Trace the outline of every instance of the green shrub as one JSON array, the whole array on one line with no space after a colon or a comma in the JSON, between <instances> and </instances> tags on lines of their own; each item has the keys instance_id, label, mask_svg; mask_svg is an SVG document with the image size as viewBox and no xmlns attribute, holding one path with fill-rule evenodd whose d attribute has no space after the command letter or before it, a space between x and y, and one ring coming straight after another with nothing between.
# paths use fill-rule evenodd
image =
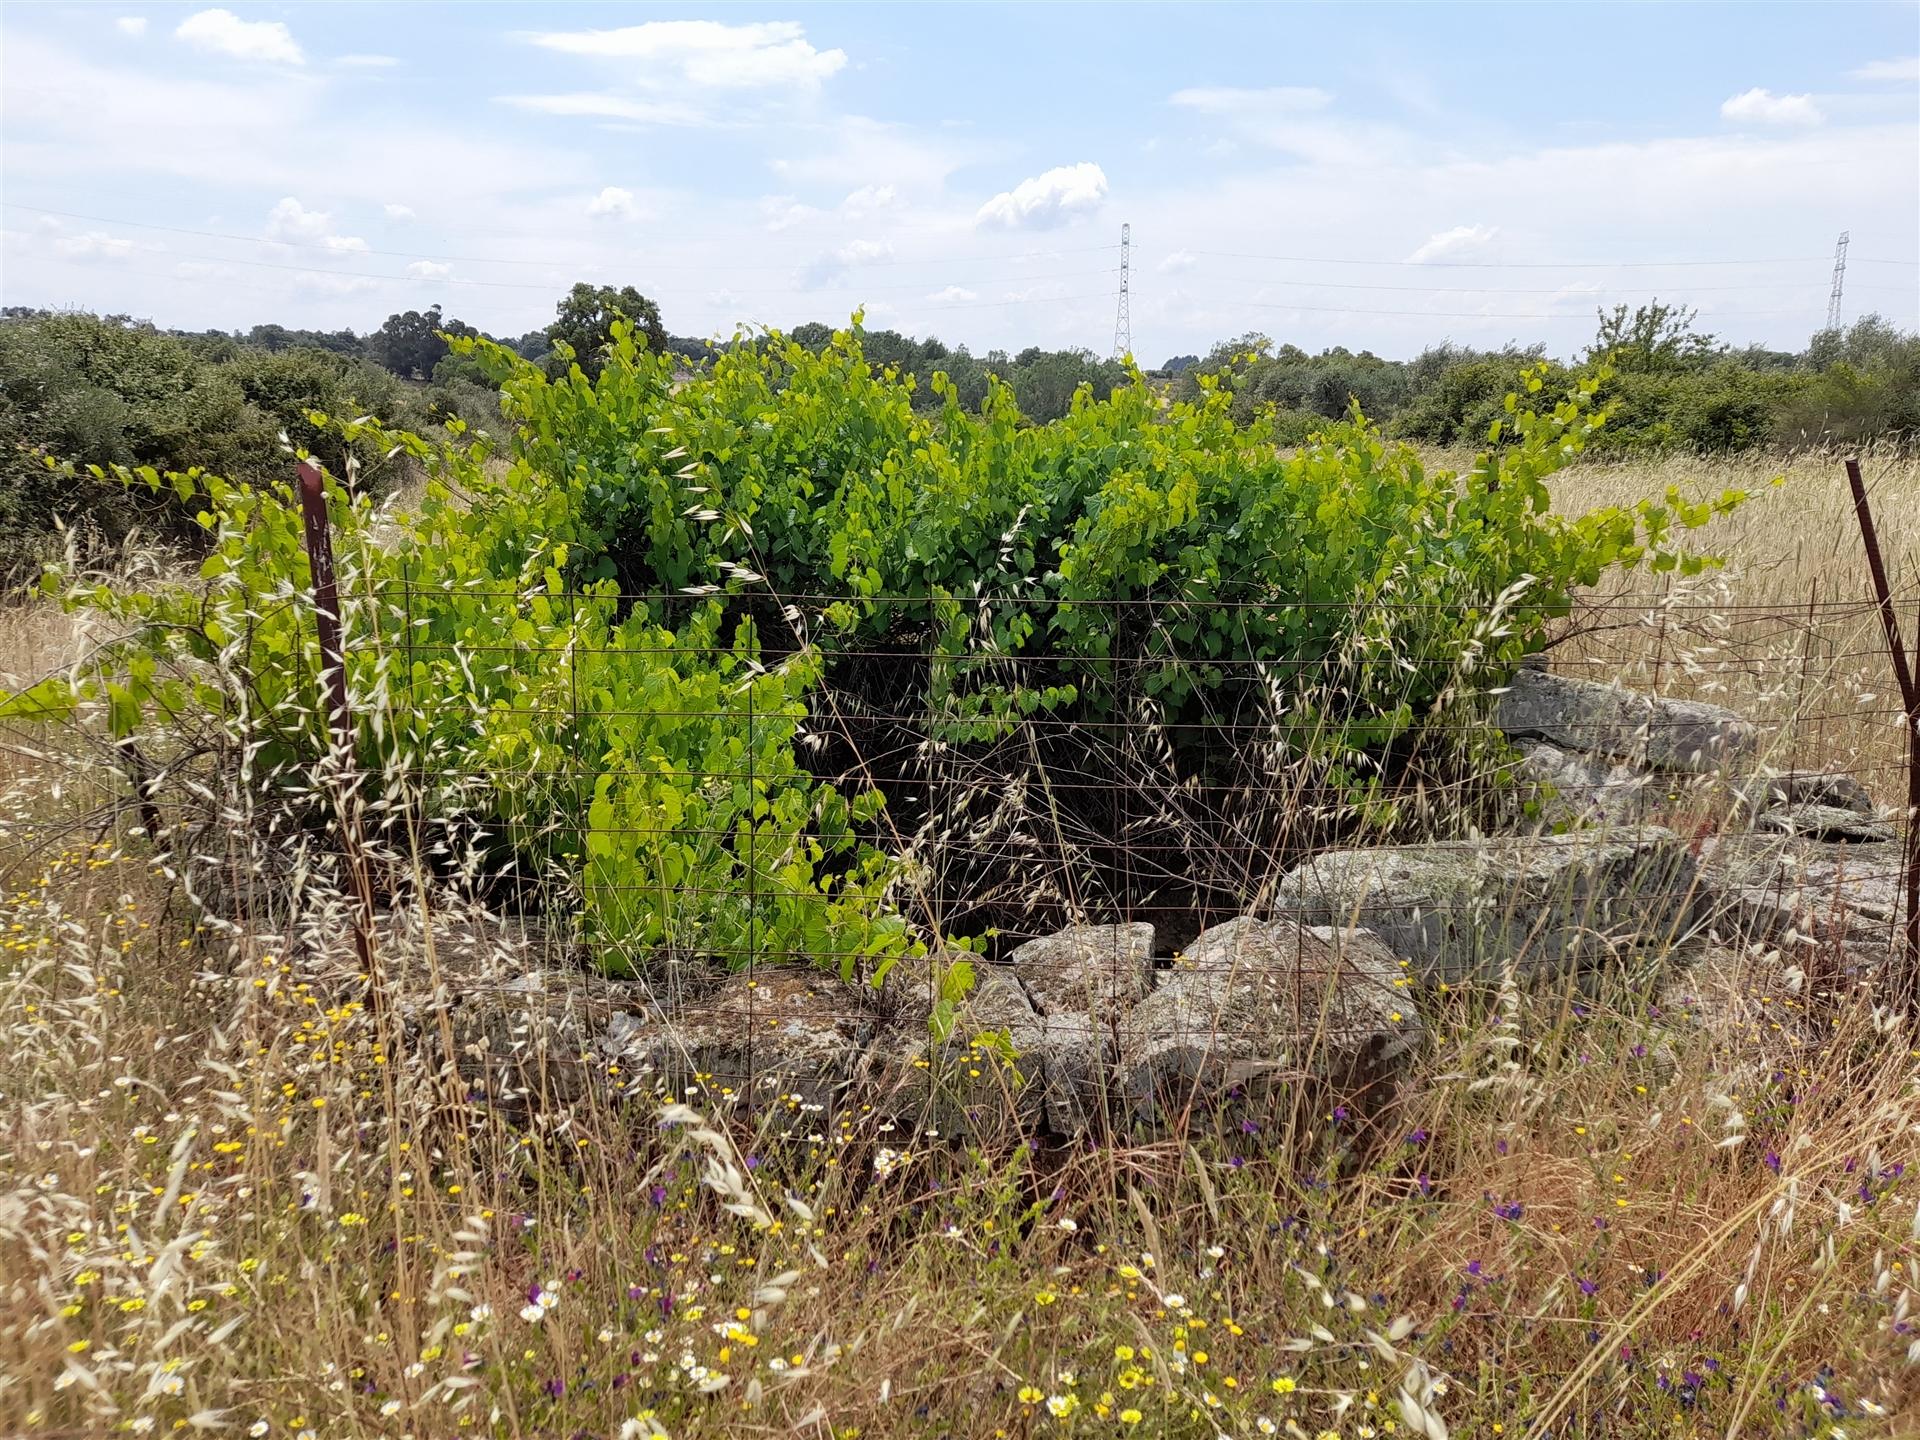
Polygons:
<instances>
[{"instance_id":1,"label":"green shrub","mask_svg":"<svg viewBox=\"0 0 1920 1440\"><path fill-rule=\"evenodd\" d=\"M177 536L192 529L192 516L167 499L129 493L120 486L52 475L44 463L50 456L76 460L86 465L149 465L168 471L200 466L244 474L274 437L270 425L250 407L236 381L175 338L151 329L80 314L54 314L0 322L0 589L26 578L56 549L55 516L110 545L139 530Z\"/></svg>"},{"instance_id":2,"label":"green shrub","mask_svg":"<svg viewBox=\"0 0 1920 1440\"><path fill-rule=\"evenodd\" d=\"M385 424L423 429L435 418L416 389L354 354L302 345L259 348L220 334L182 336L121 320L78 313L31 314L0 322L0 591L29 577L60 548L58 522L74 527L85 548L116 544L137 531L176 541L203 539L196 506L181 501L169 487L156 492L93 481L86 466L149 466L166 473L198 469L234 478L258 478L290 470L294 448L312 453L343 475L351 452L364 483L381 484L392 467L371 441L350 444L330 418L374 417ZM474 395L459 392L452 413L484 414ZM76 461L83 467L70 477L48 472L48 458Z\"/></svg>"},{"instance_id":3,"label":"green shrub","mask_svg":"<svg viewBox=\"0 0 1920 1440\"><path fill-rule=\"evenodd\" d=\"M1449 362L1428 378L1417 398L1394 420L1395 434L1437 445L1476 445L1483 442L1491 424L1503 414L1503 401L1523 363L1507 355L1474 356ZM1556 388L1566 384L1567 371L1550 365L1545 372L1546 383Z\"/></svg>"},{"instance_id":4,"label":"green shrub","mask_svg":"<svg viewBox=\"0 0 1920 1440\"><path fill-rule=\"evenodd\" d=\"M395 534L375 534L371 502L334 488L351 689L358 699L361 760L383 789L376 813L440 821L466 815L486 838L480 868L555 879L583 905L586 932L610 968L640 968L674 957L738 958L750 949L871 976L937 942L953 913L906 897L925 897L926 857L902 850L881 781L912 783L911 766L881 773L863 755L947 753L984 772L1041 746L1072 747L1074 791L1054 821L1131 780L1129 760L1103 739L1118 719L1168 738L1166 765L1192 778L1248 760L1233 726L1254 721L1276 772L1312 778L1327 825L1389 825L1417 758L1459 743L1459 707L1539 645L1576 590L1614 567L1699 568L1674 545L1681 532L1743 498L1692 506L1673 495L1570 519L1551 513L1544 480L1599 432L1582 380L1549 409L1534 399L1545 377L1507 396L1490 449L1463 475L1427 472L1417 457L1355 418L1285 455L1272 418L1234 423L1231 396L1209 377L1196 403L1167 406L1143 383L1097 398L1083 385L1060 421L1028 425L1005 384L992 381L978 413L964 409L944 374L931 415L902 381L874 372L851 331L816 352L778 336L726 349L705 372L677 383L671 358L616 326L597 382L576 369L558 380L487 341L456 342L498 376L514 432L504 457L486 443L436 446L367 421L334 422L344 443L403 450L430 468L426 498ZM119 473L124 483L194 494L212 552L194 586L82 588L73 595L129 624L131 638L82 686L120 732L164 731L209 708L239 729L255 785L297 814L324 746L298 509L281 484ZM864 754L844 766L811 761L818 748L850 741L837 716L884 712L893 744ZM13 699L18 712L66 703L51 690Z\"/></svg>"},{"instance_id":5,"label":"green shrub","mask_svg":"<svg viewBox=\"0 0 1920 1440\"><path fill-rule=\"evenodd\" d=\"M1729 364L1717 364L1688 370L1618 374L1601 394L1613 411L1600 451L1673 450L1707 452L1742 450L1765 444L1772 437L1781 407L1808 385L1807 376L1793 373L1753 371Z\"/></svg>"},{"instance_id":6,"label":"green shrub","mask_svg":"<svg viewBox=\"0 0 1920 1440\"><path fill-rule=\"evenodd\" d=\"M350 453L361 470L374 475L382 472L384 455L369 442L350 444L325 418L316 423L314 416L372 416L390 425L426 422L425 410L413 412L413 397L408 387L385 369L366 360L315 349L297 348L273 352L250 350L239 352L225 367L247 400L274 428L268 438L234 473L257 476L292 463L279 438L284 435L295 450L312 455L336 473L345 474Z\"/></svg>"},{"instance_id":7,"label":"green shrub","mask_svg":"<svg viewBox=\"0 0 1920 1440\"><path fill-rule=\"evenodd\" d=\"M1775 438L1786 445L1828 441L1848 445L1886 439L1908 444L1920 438L1920 335L1903 332L1877 315L1868 315L1844 330L1827 330L1815 336L1806 360L1816 375L1784 401L1775 420Z\"/></svg>"}]
</instances>

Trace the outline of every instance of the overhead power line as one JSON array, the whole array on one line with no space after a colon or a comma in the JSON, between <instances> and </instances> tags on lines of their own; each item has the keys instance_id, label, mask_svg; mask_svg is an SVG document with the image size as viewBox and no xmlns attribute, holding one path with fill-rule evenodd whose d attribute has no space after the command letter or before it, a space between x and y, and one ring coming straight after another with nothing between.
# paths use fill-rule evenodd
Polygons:
<instances>
[{"instance_id":1,"label":"overhead power line","mask_svg":"<svg viewBox=\"0 0 1920 1440\"><path fill-rule=\"evenodd\" d=\"M1501 269L1581 269L1740 266L1829 263L1829 256L1652 260L1502 261L1468 260L1418 261L1195 250L1187 253L1212 257L1291 263L1427 269L1460 268ZM344 255L364 255L455 263L524 266L551 268L567 261L456 255L430 251L408 251L373 247L343 251L322 241L279 239L66 210L1 199L5 208L75 220L260 245L278 245ZM852 267L1007 261L1118 251L1117 243L1077 247L1057 247L989 256L879 257L847 262ZM1886 259L1852 256L1852 263L1920 267L1920 259ZM677 265L647 261L648 269L711 269L711 263ZM728 264L730 269L788 270L791 264L751 266ZM545 238L528 236L521 243L553 243ZM675 234L676 241L691 242L696 238Z\"/></svg>"},{"instance_id":2,"label":"overhead power line","mask_svg":"<svg viewBox=\"0 0 1920 1440\"><path fill-rule=\"evenodd\" d=\"M931 302L915 307L916 311L934 312L1029 305L1043 305L1109 299L1112 293L1105 290L1064 295L1023 296L1011 299L981 301ZM181 275L158 271L119 268L113 273L173 283L248 289L274 294L285 294L279 287L247 283L225 277ZM435 285L448 283L444 280L404 276L376 276L333 271L315 271L323 275L381 283L413 285ZM756 303L764 305L778 299L799 300L825 293L820 291L795 290L759 292L767 298Z\"/></svg>"},{"instance_id":3,"label":"overhead power line","mask_svg":"<svg viewBox=\"0 0 1920 1440\"><path fill-rule=\"evenodd\" d=\"M1502 269L1575 269L1720 267L1827 263L1827 256L1652 260L1488 261L1414 261L1196 250L1188 253L1213 257L1291 263L1344 265L1424 269L1455 268ZM1856 263L1920 266L1920 260L1897 260L1856 258Z\"/></svg>"},{"instance_id":4,"label":"overhead power line","mask_svg":"<svg viewBox=\"0 0 1920 1440\"><path fill-rule=\"evenodd\" d=\"M1314 279L1288 279L1262 275L1221 276L1251 285L1334 290L1348 290L1424 294L1468 294L1534 296L1562 296L1569 299L1595 299L1609 295L1652 294L1649 290L1600 289L1570 293L1567 286L1529 287L1503 287L1446 285L1424 286L1325 281ZM1805 292L1808 288L1805 282L1757 282L1748 284L1718 285L1685 285L1685 294L1767 291ZM1909 293L1912 287L1890 285L1866 288Z\"/></svg>"},{"instance_id":5,"label":"overhead power line","mask_svg":"<svg viewBox=\"0 0 1920 1440\"><path fill-rule=\"evenodd\" d=\"M1544 320L1589 319L1582 310L1530 313L1457 311L1405 308L1367 308L1311 305L1286 302L1265 302L1235 301L1236 305L1251 309L1358 315L1380 315L1489 320ZM1804 307L1800 309L1714 311L1704 317L1709 319L1771 317L1805 314Z\"/></svg>"},{"instance_id":6,"label":"overhead power line","mask_svg":"<svg viewBox=\"0 0 1920 1440\"><path fill-rule=\"evenodd\" d=\"M316 250L343 256L364 255L455 263L531 266L550 269L574 262L550 259L532 260L512 258L450 255L439 252L415 252L368 247L344 249L318 241L303 241L165 225L152 222L66 211L11 201L0 201L0 206L68 219L261 245L276 245ZM1009 254L936 257L877 257L844 262L850 266L886 266L964 263L1050 258L1062 255L1117 251L1118 245L1103 245L1044 249ZM711 270L714 263L673 264L648 260L644 266L650 270L666 269ZM739 265L728 262L728 270L789 270L795 268L793 262L777 265ZM522 243L550 243L540 237L528 236ZM688 241L693 237L674 235L675 240Z\"/></svg>"},{"instance_id":7,"label":"overhead power line","mask_svg":"<svg viewBox=\"0 0 1920 1440\"><path fill-rule=\"evenodd\" d=\"M552 283L503 281L451 276L426 276L378 272L168 250L161 253L180 261L218 265L226 265L383 282L523 290L549 294L555 289ZM941 282L939 277L904 285L879 286L823 284L813 286L763 287L745 292L755 294L806 294L854 291L918 290ZM950 284L1013 284L1055 279L1083 279L1112 272L1102 269L1031 275L1023 274L989 277L972 277L946 282Z\"/></svg>"}]
</instances>

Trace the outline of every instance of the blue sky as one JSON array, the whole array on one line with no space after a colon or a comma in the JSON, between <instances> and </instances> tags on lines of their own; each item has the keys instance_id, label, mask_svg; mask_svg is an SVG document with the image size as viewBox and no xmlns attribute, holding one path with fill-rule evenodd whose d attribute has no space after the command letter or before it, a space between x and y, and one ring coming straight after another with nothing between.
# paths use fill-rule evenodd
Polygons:
<instances>
[{"instance_id":1,"label":"blue sky","mask_svg":"<svg viewBox=\"0 0 1920 1440\"><path fill-rule=\"evenodd\" d=\"M8 303L76 305L195 327L279 323L368 329L393 310L432 304L497 333L535 328L574 279L633 284L660 299L670 330L701 336L849 314L975 348L1112 344L1120 225L1132 223L1133 345L1146 364L1253 329L1315 350L1334 343L1406 356L1433 342L1539 341L1566 355L1591 337L1595 304L1663 297L1697 305L1707 327L1731 339L1797 346L1823 321L1836 234L1852 231L1846 310L1920 321L1920 9L1913 5L1154 7L1038 6L699 7L476 5L119 5L9 5L0 17L0 295Z\"/></svg>"}]
</instances>

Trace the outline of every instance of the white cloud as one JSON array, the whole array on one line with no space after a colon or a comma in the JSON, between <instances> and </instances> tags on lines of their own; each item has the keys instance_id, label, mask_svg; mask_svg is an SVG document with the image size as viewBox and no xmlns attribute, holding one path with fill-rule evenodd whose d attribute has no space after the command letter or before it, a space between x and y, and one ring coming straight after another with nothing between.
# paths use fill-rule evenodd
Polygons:
<instances>
[{"instance_id":1,"label":"white cloud","mask_svg":"<svg viewBox=\"0 0 1920 1440\"><path fill-rule=\"evenodd\" d=\"M892 207L898 202L897 188L891 184L870 184L858 188L847 195L841 203L840 209L848 215L857 217Z\"/></svg>"},{"instance_id":2,"label":"white cloud","mask_svg":"<svg viewBox=\"0 0 1920 1440\"><path fill-rule=\"evenodd\" d=\"M415 219L415 210L405 204L393 203L386 203L383 208L385 214L388 219L396 221L403 221Z\"/></svg>"},{"instance_id":3,"label":"white cloud","mask_svg":"<svg viewBox=\"0 0 1920 1440\"><path fill-rule=\"evenodd\" d=\"M859 237L842 244L830 255L821 256L802 268L797 277L797 283L804 289L816 289L843 278L851 267L884 259L893 255L893 244L884 238Z\"/></svg>"},{"instance_id":4,"label":"white cloud","mask_svg":"<svg viewBox=\"0 0 1920 1440\"><path fill-rule=\"evenodd\" d=\"M68 257L86 259L124 259L133 253L134 245L131 240L97 231L90 231L79 235L55 239L54 246L57 252Z\"/></svg>"},{"instance_id":5,"label":"white cloud","mask_svg":"<svg viewBox=\"0 0 1920 1440\"><path fill-rule=\"evenodd\" d=\"M1874 82L1920 83L1920 56L1907 56L1871 62L1849 73L1852 79Z\"/></svg>"},{"instance_id":6,"label":"white cloud","mask_svg":"<svg viewBox=\"0 0 1920 1440\"><path fill-rule=\"evenodd\" d=\"M1335 99L1331 93L1314 87L1272 87L1262 88L1196 87L1173 92L1168 103L1215 121L1226 132L1212 136L1202 152L1217 157L1232 156L1241 144L1251 144L1288 154L1310 164L1372 170L1378 167L1384 154L1406 155L1412 151L1425 149L1428 138L1384 122L1344 120L1325 113Z\"/></svg>"},{"instance_id":7,"label":"white cloud","mask_svg":"<svg viewBox=\"0 0 1920 1440\"><path fill-rule=\"evenodd\" d=\"M508 95L496 97L497 102L525 111L560 116L585 116L655 125L694 126L708 124L708 117L695 108L677 102L645 100L599 92L528 95Z\"/></svg>"},{"instance_id":8,"label":"white cloud","mask_svg":"<svg viewBox=\"0 0 1920 1440\"><path fill-rule=\"evenodd\" d=\"M816 208L802 203L790 195L764 196L759 203L759 208L766 221L766 228L771 232L776 233L821 217L822 212Z\"/></svg>"},{"instance_id":9,"label":"white cloud","mask_svg":"<svg viewBox=\"0 0 1920 1440\"><path fill-rule=\"evenodd\" d=\"M539 33L529 37L537 46L590 58L637 62L644 83L671 85L679 83L714 89L814 89L845 66L847 57L839 48L819 52L805 38L803 25L792 22L730 24L703 21L658 21L614 29Z\"/></svg>"},{"instance_id":10,"label":"white cloud","mask_svg":"<svg viewBox=\"0 0 1920 1440\"><path fill-rule=\"evenodd\" d=\"M607 218L630 220L637 217L638 212L632 192L619 187L607 186L586 205L586 214L593 218Z\"/></svg>"},{"instance_id":11,"label":"white cloud","mask_svg":"<svg viewBox=\"0 0 1920 1440\"><path fill-rule=\"evenodd\" d=\"M1554 305L1578 300L1583 310L1591 305L1596 297L1604 293L1604 288L1597 280L1583 280L1569 283L1558 288L1550 295L1550 300Z\"/></svg>"},{"instance_id":12,"label":"white cloud","mask_svg":"<svg viewBox=\"0 0 1920 1440\"><path fill-rule=\"evenodd\" d=\"M216 8L198 12L184 20L174 31L175 37L201 50L242 60L301 65L305 57L284 22L244 21L225 9Z\"/></svg>"},{"instance_id":13,"label":"white cloud","mask_svg":"<svg viewBox=\"0 0 1920 1440\"><path fill-rule=\"evenodd\" d=\"M370 247L362 237L331 233L332 217L330 213L307 208L297 197L286 196L276 203L269 212L265 230L267 237L278 241L320 246L336 254L366 253Z\"/></svg>"},{"instance_id":14,"label":"white cloud","mask_svg":"<svg viewBox=\"0 0 1920 1440\"><path fill-rule=\"evenodd\" d=\"M956 285L950 285L925 297L928 301L936 303L965 303L979 299L977 293Z\"/></svg>"},{"instance_id":15,"label":"white cloud","mask_svg":"<svg viewBox=\"0 0 1920 1440\"><path fill-rule=\"evenodd\" d=\"M118 17L114 22L117 30L124 35L134 38L139 38L145 35L149 21L143 16Z\"/></svg>"},{"instance_id":16,"label":"white cloud","mask_svg":"<svg viewBox=\"0 0 1920 1440\"><path fill-rule=\"evenodd\" d=\"M891 186L902 196L937 191L955 170L987 158L992 152L978 138L923 134L902 126L858 115L845 115L829 123L786 126L776 133L786 152L770 158L769 167L790 184L843 188Z\"/></svg>"},{"instance_id":17,"label":"white cloud","mask_svg":"<svg viewBox=\"0 0 1920 1440\"><path fill-rule=\"evenodd\" d=\"M1724 118L1738 122L1754 122L1768 124L1818 125L1825 118L1809 94L1787 95L1774 95L1769 90L1756 87L1726 100L1719 109Z\"/></svg>"},{"instance_id":18,"label":"white cloud","mask_svg":"<svg viewBox=\"0 0 1920 1440\"><path fill-rule=\"evenodd\" d=\"M1156 266L1157 271L1168 274L1181 272L1192 268L1197 262L1197 257L1190 251L1182 249L1174 251L1166 255Z\"/></svg>"},{"instance_id":19,"label":"white cloud","mask_svg":"<svg viewBox=\"0 0 1920 1440\"><path fill-rule=\"evenodd\" d=\"M267 235L272 239L309 241L320 238L329 229L332 217L329 213L309 209L296 197L286 196L276 203L269 212L266 228Z\"/></svg>"},{"instance_id":20,"label":"white cloud","mask_svg":"<svg viewBox=\"0 0 1920 1440\"><path fill-rule=\"evenodd\" d=\"M1433 234L1407 257L1410 263L1426 263L1483 247L1498 233L1498 227L1479 225L1457 226Z\"/></svg>"},{"instance_id":21,"label":"white cloud","mask_svg":"<svg viewBox=\"0 0 1920 1440\"><path fill-rule=\"evenodd\" d=\"M338 66L350 68L375 69L391 68L400 65L401 61L395 56L373 53L357 53L338 56L334 62Z\"/></svg>"},{"instance_id":22,"label":"white cloud","mask_svg":"<svg viewBox=\"0 0 1920 1440\"><path fill-rule=\"evenodd\" d=\"M449 276L453 267L449 264L422 260L409 263L406 268L406 274L421 279L442 279Z\"/></svg>"},{"instance_id":23,"label":"white cloud","mask_svg":"<svg viewBox=\"0 0 1920 1440\"><path fill-rule=\"evenodd\" d=\"M1098 207L1109 189L1107 179L1099 165L1084 161L1077 165L1054 168L1022 182L1011 190L994 196L977 211L976 224L1009 228L1049 228Z\"/></svg>"},{"instance_id":24,"label":"white cloud","mask_svg":"<svg viewBox=\"0 0 1920 1440\"><path fill-rule=\"evenodd\" d=\"M396 130L393 115L340 104L325 82L308 69L273 66L174 66L112 61L27 31L7 30L1 54L7 180L84 180L106 192L137 179L179 190L188 204L209 207L211 195L228 193L236 173L283 194L319 194L376 208L393 196ZM409 172L434 175L435 203L455 212L523 204L528 194L587 185L597 173L582 147L543 143L509 127L488 132L470 113L410 119L405 128ZM241 292L230 298L233 309L256 297ZM500 213L501 228L511 228L509 213Z\"/></svg>"},{"instance_id":25,"label":"white cloud","mask_svg":"<svg viewBox=\"0 0 1920 1440\"><path fill-rule=\"evenodd\" d=\"M1260 88L1192 87L1173 92L1168 103L1202 113L1240 118L1292 116L1325 109L1333 99L1330 93L1316 87L1281 87Z\"/></svg>"}]
</instances>

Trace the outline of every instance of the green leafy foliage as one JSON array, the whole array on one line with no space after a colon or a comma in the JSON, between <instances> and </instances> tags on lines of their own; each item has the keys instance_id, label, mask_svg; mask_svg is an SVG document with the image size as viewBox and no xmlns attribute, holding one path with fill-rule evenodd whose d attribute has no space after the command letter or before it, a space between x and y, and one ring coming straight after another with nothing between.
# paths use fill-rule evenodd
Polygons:
<instances>
[{"instance_id":1,"label":"green leafy foliage","mask_svg":"<svg viewBox=\"0 0 1920 1440\"><path fill-rule=\"evenodd\" d=\"M655 354L666 351L667 337L658 304L631 287L595 286L581 281L556 305L556 320L545 332L551 353L547 361L551 373L564 378L570 365L578 365L589 378L598 376L615 323L623 321L635 327Z\"/></svg>"},{"instance_id":2,"label":"green leafy foliage","mask_svg":"<svg viewBox=\"0 0 1920 1440\"><path fill-rule=\"evenodd\" d=\"M164 539L193 540L201 530L172 489L95 482L84 466L150 466L165 473L197 469L242 478L286 471L291 445L310 451L343 474L350 452L368 480L378 480L385 453L366 442L356 446L314 415L376 415L390 423L427 423L411 392L384 370L350 354L312 347L253 348L223 336L184 337L113 317L58 312L0 321L0 589L28 578L61 547L55 521L77 528L84 541L112 546L137 531ZM74 476L48 470L51 459L79 461L84 468Z\"/></svg>"},{"instance_id":3,"label":"green leafy foliage","mask_svg":"<svg viewBox=\"0 0 1920 1440\"><path fill-rule=\"evenodd\" d=\"M1269 414L1236 424L1231 390L1205 375L1196 402L1169 405L1138 381L1099 399L1083 385L1054 424L1028 424L1007 384L992 379L977 411L936 371L932 414L915 409L913 384L870 363L853 328L814 349L773 333L728 347L692 379L615 321L597 381L576 368L560 379L481 338L452 343L500 384L514 437L504 456L485 440L435 445L364 418L328 422L337 443L409 454L430 473L419 510L377 528L374 501L331 485L360 762L391 813L472 820L486 872L512 871L578 897L588 937L609 969L636 970L674 959L794 959L869 978L948 939L914 900L915 878L872 770L817 775L804 756L873 654L899 654L886 673L921 742L986 757L1038 717L1092 732L1145 704L1176 737L1176 764L1214 764L1221 716L1258 713L1278 760L1324 776L1361 824L1391 814L1399 754L1485 673L1489 684L1541 643L1576 591L1614 567L1699 568L1679 539L1744 497L1692 505L1678 495L1569 518L1550 512L1545 479L1599 434L1601 371L1553 397L1544 365L1523 374L1466 474L1435 473L1353 413L1289 454ZM79 588L74 602L110 613L130 636L82 686L120 734L165 727L190 707L219 714L244 734L256 784L297 795L326 745L298 505L286 485L117 469L122 484L190 496L211 544L197 584ZM59 705L42 694L14 702L29 712Z\"/></svg>"}]
</instances>

